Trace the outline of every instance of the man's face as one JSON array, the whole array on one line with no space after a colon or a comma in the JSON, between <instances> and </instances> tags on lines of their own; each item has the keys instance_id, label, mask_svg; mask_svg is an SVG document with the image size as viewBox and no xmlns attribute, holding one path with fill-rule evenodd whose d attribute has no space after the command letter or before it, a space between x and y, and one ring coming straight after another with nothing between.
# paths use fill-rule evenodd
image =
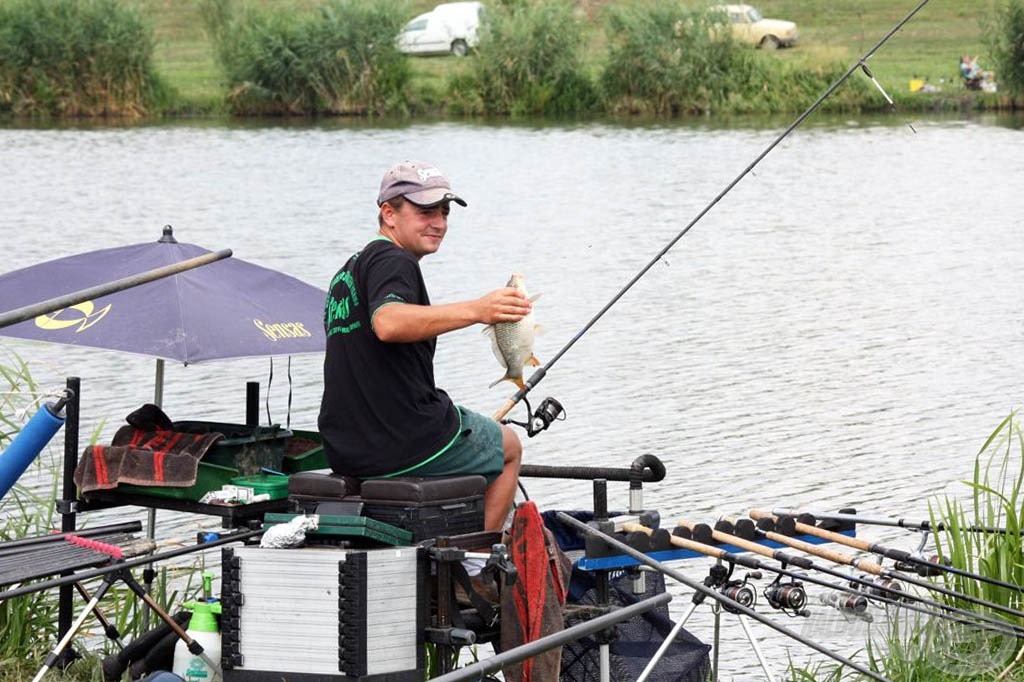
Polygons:
<instances>
[{"instance_id":1,"label":"man's face","mask_svg":"<svg viewBox=\"0 0 1024 682\"><path fill-rule=\"evenodd\" d=\"M430 208L419 206L409 201L405 201L398 210L385 203L381 209L386 232L397 245L407 250L419 259L438 250L447 230L447 219L450 209L449 201Z\"/></svg>"}]
</instances>

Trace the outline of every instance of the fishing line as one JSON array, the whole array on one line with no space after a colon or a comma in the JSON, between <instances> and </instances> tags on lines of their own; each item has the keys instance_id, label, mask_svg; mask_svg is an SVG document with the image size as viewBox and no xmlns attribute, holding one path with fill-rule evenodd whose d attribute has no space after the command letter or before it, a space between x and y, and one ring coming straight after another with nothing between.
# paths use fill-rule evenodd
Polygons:
<instances>
[{"instance_id":1,"label":"fishing line","mask_svg":"<svg viewBox=\"0 0 1024 682\"><path fill-rule=\"evenodd\" d=\"M717 204L774 149L813 113L858 69L864 70L865 74L871 74L866 68L866 61L930 1L922 0L872 47L859 58L834 82L828 87L822 95L801 114L759 154L672 239L623 287L551 359L534 372L524 384L502 407L495 415L495 419L501 419L535 386L543 379L549 369L571 348L659 261ZM893 101L882 91L888 103ZM878 85L874 77L870 76L872 81Z\"/></svg>"}]
</instances>

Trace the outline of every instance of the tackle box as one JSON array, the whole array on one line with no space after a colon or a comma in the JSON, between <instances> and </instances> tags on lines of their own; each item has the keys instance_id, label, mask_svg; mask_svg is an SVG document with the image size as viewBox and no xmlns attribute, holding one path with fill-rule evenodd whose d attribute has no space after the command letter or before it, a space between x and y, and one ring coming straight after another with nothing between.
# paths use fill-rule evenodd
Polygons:
<instances>
[{"instance_id":1,"label":"tackle box","mask_svg":"<svg viewBox=\"0 0 1024 682\"><path fill-rule=\"evenodd\" d=\"M362 482L360 496L364 503L364 515L412 532L414 542L441 536L452 536L478 532L484 530L484 494L486 490L486 479L481 476L470 475L450 477L409 477L367 480Z\"/></svg>"},{"instance_id":2,"label":"tackle box","mask_svg":"<svg viewBox=\"0 0 1024 682\"><path fill-rule=\"evenodd\" d=\"M286 442L292 436L292 432L277 425L266 426L233 424L203 421L179 421L173 423L173 430L195 434L202 434L214 432L222 433L224 437L211 446L202 459L202 463L234 468L242 475L258 474L263 467L278 471L282 469Z\"/></svg>"},{"instance_id":3,"label":"tackle box","mask_svg":"<svg viewBox=\"0 0 1024 682\"><path fill-rule=\"evenodd\" d=\"M243 546L222 550L222 662L224 682L342 682L419 682L424 679L425 665L423 633L429 623L429 596L426 552L410 547L363 550L328 548L269 549Z\"/></svg>"}]
</instances>

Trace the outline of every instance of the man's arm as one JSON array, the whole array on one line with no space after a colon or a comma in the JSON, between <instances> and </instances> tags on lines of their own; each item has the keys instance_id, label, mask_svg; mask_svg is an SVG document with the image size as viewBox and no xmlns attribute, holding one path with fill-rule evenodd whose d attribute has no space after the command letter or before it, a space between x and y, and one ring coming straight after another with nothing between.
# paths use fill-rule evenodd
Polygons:
<instances>
[{"instance_id":1,"label":"man's arm","mask_svg":"<svg viewBox=\"0 0 1024 682\"><path fill-rule=\"evenodd\" d=\"M411 343L421 341L478 323L491 324L502 322L517 322L530 312L531 306L529 300L513 287L505 287L493 291L478 299L447 304L427 306L403 303L394 303L383 305L374 312L371 322L375 334L381 341L393 343Z\"/></svg>"}]
</instances>

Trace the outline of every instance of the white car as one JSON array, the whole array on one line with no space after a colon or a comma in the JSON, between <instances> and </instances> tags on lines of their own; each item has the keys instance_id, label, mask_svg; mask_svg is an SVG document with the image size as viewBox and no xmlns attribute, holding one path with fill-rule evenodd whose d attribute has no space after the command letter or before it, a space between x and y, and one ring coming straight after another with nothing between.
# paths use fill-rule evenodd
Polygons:
<instances>
[{"instance_id":1,"label":"white car","mask_svg":"<svg viewBox=\"0 0 1024 682\"><path fill-rule=\"evenodd\" d=\"M726 15L734 36L739 41L751 44L764 49L774 49L791 46L796 43L798 36L797 26L794 22L776 19L764 18L758 10L750 5L741 4L715 5L708 10L713 13L722 13Z\"/></svg>"},{"instance_id":2,"label":"white car","mask_svg":"<svg viewBox=\"0 0 1024 682\"><path fill-rule=\"evenodd\" d=\"M483 11L483 3L474 1L442 3L431 11L416 17L405 25L397 38L398 49L403 53L417 55L432 55L451 54L457 56L464 56L477 44L479 27Z\"/></svg>"}]
</instances>

